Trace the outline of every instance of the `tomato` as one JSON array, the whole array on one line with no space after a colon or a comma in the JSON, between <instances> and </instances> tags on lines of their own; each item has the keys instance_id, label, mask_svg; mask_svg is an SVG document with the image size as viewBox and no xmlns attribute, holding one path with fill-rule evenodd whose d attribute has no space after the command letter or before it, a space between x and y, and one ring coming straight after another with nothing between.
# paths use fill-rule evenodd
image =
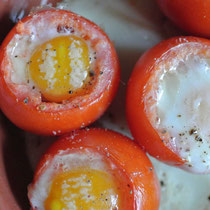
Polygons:
<instances>
[{"instance_id":1,"label":"tomato","mask_svg":"<svg viewBox=\"0 0 210 210\"><path fill-rule=\"evenodd\" d=\"M111 102L117 90L120 76L119 63L115 50L111 42L104 32L96 25L82 17L71 12L63 10L55 10L51 9L34 13L20 21L10 32L2 44L0 51L0 106L5 115L16 125L23 129L39 134L50 135L58 135L88 125L100 117L104 112Z\"/></svg>"},{"instance_id":2,"label":"tomato","mask_svg":"<svg viewBox=\"0 0 210 210\"><path fill-rule=\"evenodd\" d=\"M186 1L180 0L157 0L158 3L161 9L166 16L171 20L179 27L185 31L191 34L207 37L210 37L210 27L209 29L210 21L210 13L209 15L210 7L210 1L208 0L202 0L204 1L196 0L184 0Z\"/></svg>"},{"instance_id":3,"label":"tomato","mask_svg":"<svg viewBox=\"0 0 210 210\"><path fill-rule=\"evenodd\" d=\"M209 165L208 154L210 146L208 140L209 130L208 125L209 113L208 108L210 104L209 95L208 91L210 87L209 72L210 44L209 40L193 37L177 37L162 42L152 48L141 57L137 63L133 71L128 83L126 101L126 112L128 124L132 134L136 141L151 155L168 164L177 166L191 172L198 173L209 173Z\"/></svg>"},{"instance_id":4,"label":"tomato","mask_svg":"<svg viewBox=\"0 0 210 210\"><path fill-rule=\"evenodd\" d=\"M52 209L56 206L64 208L63 204L67 205L61 195L62 191L59 186L64 184L68 186L64 194L68 191L68 202L75 203L85 208L96 207L96 209L124 209L153 210L158 209L159 201L159 184L151 163L143 151L133 142L128 138L110 130L92 128L78 131L72 133L62 137L51 146L39 162L37 169L35 173L33 182L29 187L28 195L31 203L32 209L41 208L44 204L46 209ZM117 196L112 196L114 202L114 206L108 205L111 202L107 194L105 201L109 203L103 206L104 192L100 188L105 188L109 185L110 189L106 189L106 192L110 192L115 186ZM80 193L85 191L89 191L88 198L92 198L93 194L95 198L92 204L90 200L86 200L86 204L82 203L85 195ZM96 188L93 187L92 191L85 188L85 186L89 186L82 182L85 180ZM97 193L97 189L101 190L101 196L98 201ZM101 180L99 173L105 173L110 175L104 175ZM73 192L77 194L72 198L69 197ZM81 200L76 200L79 195ZM85 179L81 180L82 175ZM79 187L84 186L83 190ZM78 186L80 191L76 190ZM95 184L94 180L90 178L95 178ZM81 182L77 183L78 179ZM111 175L112 177L106 178ZM104 163L106 166L102 166ZM118 199L116 201L114 197Z\"/></svg>"}]
</instances>

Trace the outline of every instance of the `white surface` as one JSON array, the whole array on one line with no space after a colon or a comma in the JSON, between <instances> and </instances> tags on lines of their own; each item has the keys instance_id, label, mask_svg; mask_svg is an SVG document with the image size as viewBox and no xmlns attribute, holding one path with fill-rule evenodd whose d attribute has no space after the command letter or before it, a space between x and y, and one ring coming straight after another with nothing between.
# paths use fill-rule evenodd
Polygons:
<instances>
[{"instance_id":1,"label":"white surface","mask_svg":"<svg viewBox=\"0 0 210 210\"><path fill-rule=\"evenodd\" d=\"M140 56L144 51L158 43L160 41L175 34L178 34L168 21L163 18L153 0L75 0L66 0L66 6L73 11L93 21L101 26L113 41L116 47L120 60L122 70L122 74L120 88L117 97L105 115L95 124L103 127L107 127L125 134L129 135L125 120L124 109L126 84L133 67ZM190 174L179 169L167 166L155 160L153 160L159 179L164 182L164 186L161 187L162 193L161 205L160 210L210 210L210 199L207 198L210 196L210 176L204 175L196 175ZM43 151L45 146L46 149L47 142L42 141L41 145L35 148L36 142L28 139L27 141L28 152L34 167L35 162L34 158L37 160Z\"/></svg>"}]
</instances>

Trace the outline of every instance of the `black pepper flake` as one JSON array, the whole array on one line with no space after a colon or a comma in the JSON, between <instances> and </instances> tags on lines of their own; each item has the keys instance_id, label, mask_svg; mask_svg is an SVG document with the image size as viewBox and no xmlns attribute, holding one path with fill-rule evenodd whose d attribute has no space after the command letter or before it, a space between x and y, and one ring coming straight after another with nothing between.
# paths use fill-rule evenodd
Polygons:
<instances>
[{"instance_id":1,"label":"black pepper flake","mask_svg":"<svg viewBox=\"0 0 210 210\"><path fill-rule=\"evenodd\" d=\"M27 104L29 100L30 99L26 98L22 101L26 104Z\"/></svg>"},{"instance_id":2,"label":"black pepper flake","mask_svg":"<svg viewBox=\"0 0 210 210\"><path fill-rule=\"evenodd\" d=\"M184 133L179 133L179 136L184 136L186 134Z\"/></svg>"},{"instance_id":3,"label":"black pepper flake","mask_svg":"<svg viewBox=\"0 0 210 210\"><path fill-rule=\"evenodd\" d=\"M104 74L103 73L103 71L100 71L100 75Z\"/></svg>"},{"instance_id":4,"label":"black pepper flake","mask_svg":"<svg viewBox=\"0 0 210 210\"><path fill-rule=\"evenodd\" d=\"M210 196L209 194L208 199L210 202Z\"/></svg>"},{"instance_id":5,"label":"black pepper flake","mask_svg":"<svg viewBox=\"0 0 210 210\"><path fill-rule=\"evenodd\" d=\"M16 58L19 56L15 55L15 59Z\"/></svg>"},{"instance_id":6,"label":"black pepper flake","mask_svg":"<svg viewBox=\"0 0 210 210\"><path fill-rule=\"evenodd\" d=\"M165 184L163 180L161 180L160 183L161 187L165 186Z\"/></svg>"},{"instance_id":7,"label":"black pepper flake","mask_svg":"<svg viewBox=\"0 0 210 210\"><path fill-rule=\"evenodd\" d=\"M71 90L70 89L69 94L72 94L74 92Z\"/></svg>"},{"instance_id":8,"label":"black pepper flake","mask_svg":"<svg viewBox=\"0 0 210 210\"><path fill-rule=\"evenodd\" d=\"M191 129L189 132L190 135L197 134L197 130L195 129Z\"/></svg>"},{"instance_id":9,"label":"black pepper flake","mask_svg":"<svg viewBox=\"0 0 210 210\"><path fill-rule=\"evenodd\" d=\"M180 113L179 115L178 113L177 117L181 117Z\"/></svg>"},{"instance_id":10,"label":"black pepper flake","mask_svg":"<svg viewBox=\"0 0 210 210\"><path fill-rule=\"evenodd\" d=\"M45 49L45 51L48 51L50 49Z\"/></svg>"},{"instance_id":11,"label":"black pepper flake","mask_svg":"<svg viewBox=\"0 0 210 210\"><path fill-rule=\"evenodd\" d=\"M32 89L35 89L35 86L33 86Z\"/></svg>"},{"instance_id":12,"label":"black pepper flake","mask_svg":"<svg viewBox=\"0 0 210 210\"><path fill-rule=\"evenodd\" d=\"M130 189L130 184L128 184L127 185Z\"/></svg>"},{"instance_id":13,"label":"black pepper flake","mask_svg":"<svg viewBox=\"0 0 210 210\"><path fill-rule=\"evenodd\" d=\"M95 72L92 70L89 71L89 76L92 77L96 76L95 75Z\"/></svg>"},{"instance_id":14,"label":"black pepper flake","mask_svg":"<svg viewBox=\"0 0 210 210\"><path fill-rule=\"evenodd\" d=\"M195 138L196 141L202 142L202 138L200 136L196 135Z\"/></svg>"}]
</instances>

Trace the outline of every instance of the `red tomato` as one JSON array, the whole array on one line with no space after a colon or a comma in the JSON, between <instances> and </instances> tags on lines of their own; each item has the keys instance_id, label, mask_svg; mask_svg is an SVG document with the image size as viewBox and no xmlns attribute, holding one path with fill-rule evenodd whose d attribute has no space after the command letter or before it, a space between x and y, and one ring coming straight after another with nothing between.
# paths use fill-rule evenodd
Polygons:
<instances>
[{"instance_id":1,"label":"red tomato","mask_svg":"<svg viewBox=\"0 0 210 210\"><path fill-rule=\"evenodd\" d=\"M210 41L204 39L192 37L177 37L162 42L151 49L140 58L135 67L128 83L126 105L127 120L132 134L137 142L151 155L162 161L171 165L175 165L190 171L197 173L210 173L208 166L209 162L207 156L203 156L203 153L208 153L210 146L204 133L207 129L208 121L208 109L204 108L209 106L208 97L208 90L210 85L208 82L208 73L207 69L209 68L208 60L210 56Z\"/></svg>"},{"instance_id":2,"label":"red tomato","mask_svg":"<svg viewBox=\"0 0 210 210\"><path fill-rule=\"evenodd\" d=\"M159 184L151 163L143 151L134 143L130 139L115 132L101 129L87 129L78 131L60 138L59 140L52 145L42 158L36 170L33 182L29 187L29 198L31 203L32 209L40 208L40 197L42 197L41 193L48 189L47 192L41 202L48 209L46 206L49 201L49 197L46 199L50 191L56 192L57 196L51 197L50 203L52 206L55 200L60 200L56 205L63 199L58 196L58 182L46 187L44 183L52 183L56 176L64 171L67 173L75 170L75 167L81 168L81 161L83 169L87 170L91 167L100 167L101 163L106 163L108 166L108 173L112 174L117 185L119 201L112 206L112 209L122 209L129 210L133 209L144 210L153 210L158 209L159 201ZM72 155L68 157L72 159L76 153L80 155L76 158L71 160L66 166L64 159L66 160L65 155ZM88 160L82 156L89 151L92 156ZM87 201L82 208L94 207ZM98 187L100 190L100 183L106 182L105 178L99 183ZM77 182L70 185L78 187ZM74 180L79 180L79 176L76 176ZM68 177L62 182L66 184L66 179L70 179ZM97 206L97 209L102 209L102 206ZM97 205L97 198L95 198L95 205ZM74 164L72 167L72 160L74 160ZM61 164L55 160L63 162ZM51 173L49 167L53 169ZM36 195L41 195L38 199ZM89 197L93 196L90 192ZM99 163L96 159L100 159ZM101 156L101 159L96 157ZM81 157L82 161L78 158L79 157ZM106 201L110 199L107 197ZM76 201L76 195L74 197ZM94 164L91 165L92 161ZM102 198L98 200L103 200Z\"/></svg>"},{"instance_id":3,"label":"red tomato","mask_svg":"<svg viewBox=\"0 0 210 210\"><path fill-rule=\"evenodd\" d=\"M5 114L13 123L21 128L38 134L51 135L58 135L90 124L102 115L111 102L117 90L119 81L120 73L118 59L114 48L111 42L104 32L96 25L88 20L71 12L62 10L47 10L35 13L20 21L11 31L6 38L3 43L0 50L0 107ZM63 80L67 83L72 72L76 72L72 75L73 84L81 85L73 91L69 87L62 83ZM68 72L63 72L70 67L73 69ZM50 45L50 50L42 48ZM47 62L50 58L54 63ZM51 72L56 71L52 78ZM68 58L73 64L68 64ZM55 45L59 49L52 49ZM28 82L34 77L31 84ZM56 85L52 88L54 80ZM82 79L85 74L87 79ZM41 67L48 66L43 70ZM78 67L80 72L75 71ZM89 62L89 57L93 59ZM36 83L34 87L30 85ZM36 44L32 43L35 39ZM75 69L71 66L76 65ZM56 75L61 71L62 74ZM58 70L62 67L64 70ZM68 41L68 36L71 36ZM23 42L26 38L26 43Z\"/></svg>"},{"instance_id":4,"label":"red tomato","mask_svg":"<svg viewBox=\"0 0 210 210\"><path fill-rule=\"evenodd\" d=\"M192 34L206 37L210 37L210 13L209 15L210 7L210 1L208 0L202 0L204 1L198 0L157 0L158 3L161 9L166 16L170 19L179 27L185 31Z\"/></svg>"}]
</instances>

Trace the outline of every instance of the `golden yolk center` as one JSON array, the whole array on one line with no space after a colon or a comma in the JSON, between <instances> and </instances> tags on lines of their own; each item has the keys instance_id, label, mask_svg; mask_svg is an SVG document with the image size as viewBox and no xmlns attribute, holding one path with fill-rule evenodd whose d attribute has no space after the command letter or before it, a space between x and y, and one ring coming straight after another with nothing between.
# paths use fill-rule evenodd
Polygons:
<instances>
[{"instance_id":1,"label":"golden yolk center","mask_svg":"<svg viewBox=\"0 0 210 210\"><path fill-rule=\"evenodd\" d=\"M87 43L82 39L75 36L72 35L68 36L63 36L57 37L46 42L40 46L36 48L30 60L29 65L29 69L30 75L36 87L38 87L45 99L49 101L56 102L60 102L63 100L69 99L74 91L81 91L86 79L87 79L90 66L89 57L89 52Z\"/></svg>"},{"instance_id":2,"label":"golden yolk center","mask_svg":"<svg viewBox=\"0 0 210 210\"><path fill-rule=\"evenodd\" d=\"M53 179L50 190L49 194L44 204L46 210L77 210L89 210L93 209L97 210L101 209L106 210L115 209L119 209L120 194L114 177L106 172L97 170L89 169L79 169L74 171L62 173L58 175Z\"/></svg>"}]
</instances>

